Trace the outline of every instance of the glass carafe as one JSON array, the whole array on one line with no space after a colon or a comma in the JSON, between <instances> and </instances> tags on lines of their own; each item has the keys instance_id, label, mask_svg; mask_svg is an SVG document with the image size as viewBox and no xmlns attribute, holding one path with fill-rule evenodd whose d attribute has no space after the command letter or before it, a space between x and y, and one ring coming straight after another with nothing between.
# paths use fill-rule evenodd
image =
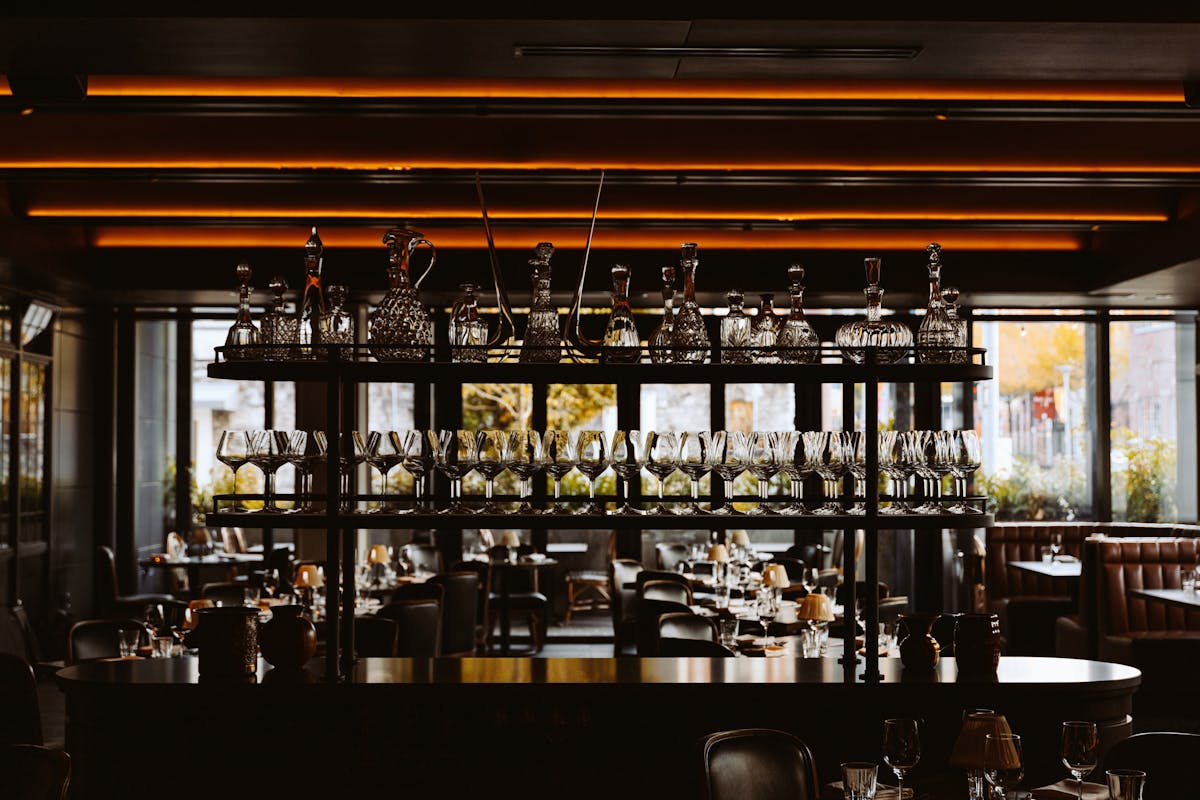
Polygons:
<instances>
[{"instance_id":1,"label":"glass carafe","mask_svg":"<svg viewBox=\"0 0 1200 800\"><path fill-rule=\"evenodd\" d=\"M250 313L249 300L252 290L248 283L251 278L251 267L247 262L241 262L236 268L235 273L239 282L239 304L236 320L227 333L225 357L230 360L246 360L263 358L263 352L257 347L261 342L260 331L253 321Z\"/></svg>"},{"instance_id":2,"label":"glass carafe","mask_svg":"<svg viewBox=\"0 0 1200 800\"><path fill-rule=\"evenodd\" d=\"M551 298L551 270L550 259L554 252L553 244L543 241L536 246L534 258L528 262L532 269L533 296L519 360L523 363L559 363L561 356L561 334L558 309Z\"/></svg>"},{"instance_id":3,"label":"glass carafe","mask_svg":"<svg viewBox=\"0 0 1200 800\"><path fill-rule=\"evenodd\" d=\"M672 360L681 363L701 363L705 361L710 347L710 343L703 317L695 296L695 275L698 264L696 243L684 243L681 247L681 255L680 264L684 274L684 295L683 302L674 320L671 342L673 346Z\"/></svg>"},{"instance_id":4,"label":"glass carafe","mask_svg":"<svg viewBox=\"0 0 1200 800\"><path fill-rule=\"evenodd\" d=\"M776 350L779 328L779 320L774 312L773 303L773 294L765 293L760 295L760 306L754 321L754 325L751 337L752 350L751 357L754 363L778 363L779 359Z\"/></svg>"},{"instance_id":5,"label":"glass carafe","mask_svg":"<svg viewBox=\"0 0 1200 800\"><path fill-rule=\"evenodd\" d=\"M281 276L275 276L268 285L273 295L273 304L271 310L264 315L260 326L262 343L266 345L280 345L280 347L268 347L265 352L268 359L275 360L286 360L296 357L296 350L287 346L298 344L299 321L296 315L287 313L284 308L285 302L283 297L288 288L286 280Z\"/></svg>"},{"instance_id":6,"label":"glass carafe","mask_svg":"<svg viewBox=\"0 0 1200 800\"><path fill-rule=\"evenodd\" d=\"M297 309L298 327L298 343L303 346L294 351L294 357L301 359L314 359L318 353L310 346L320 342L320 321L325 309L321 278L323 263L323 245L315 225L311 230L311 234L305 245L305 266L306 274L305 283Z\"/></svg>"},{"instance_id":7,"label":"glass carafe","mask_svg":"<svg viewBox=\"0 0 1200 800\"><path fill-rule=\"evenodd\" d=\"M674 322L673 306L674 294L675 268L671 266L662 267L662 283L663 317L659 325L652 333L648 341L651 360L655 364L670 363L672 352L670 348Z\"/></svg>"},{"instance_id":8,"label":"glass carafe","mask_svg":"<svg viewBox=\"0 0 1200 800\"><path fill-rule=\"evenodd\" d=\"M970 363L970 355L967 349L968 345L968 336L967 319L959 317L959 306L957 302L960 293L955 287L949 286L942 290L942 298L948 318L954 327L955 333L953 346L957 349L951 353L951 363Z\"/></svg>"},{"instance_id":9,"label":"glass carafe","mask_svg":"<svg viewBox=\"0 0 1200 800\"><path fill-rule=\"evenodd\" d=\"M469 282L459 285L463 293L452 305L449 327L449 335L452 361L482 363L487 361L488 324L479 317L477 294L479 288L477 284Z\"/></svg>"},{"instance_id":10,"label":"glass carafe","mask_svg":"<svg viewBox=\"0 0 1200 800\"><path fill-rule=\"evenodd\" d=\"M800 264L792 264L788 269L789 279L790 312L780 331L778 342L778 351L780 360L786 363L817 363L820 351L799 348L815 348L820 346L820 339L804 315L803 300L805 270Z\"/></svg>"},{"instance_id":11,"label":"glass carafe","mask_svg":"<svg viewBox=\"0 0 1200 800\"><path fill-rule=\"evenodd\" d=\"M918 357L922 363L949 363L952 358L952 352L946 348L953 347L956 333L956 325L949 320L941 295L940 276L941 264L940 260L941 246L936 243L930 243L926 249L929 256L928 265L930 289L926 313L916 333L916 344Z\"/></svg>"},{"instance_id":12,"label":"glass carafe","mask_svg":"<svg viewBox=\"0 0 1200 800\"><path fill-rule=\"evenodd\" d=\"M434 245L417 232L405 229L392 229L383 236L383 243L388 246L389 256L388 276L390 289L370 317L368 337L372 353L378 360L412 362L428 360L434 343L433 326L429 311L421 302L418 295L419 284L436 263L436 251ZM427 245L431 252L430 262L424 273L414 282L410 275L410 262L413 252L421 245Z\"/></svg>"},{"instance_id":13,"label":"glass carafe","mask_svg":"<svg viewBox=\"0 0 1200 800\"><path fill-rule=\"evenodd\" d=\"M348 294L347 286L340 285L331 285L328 290L329 307L321 319L321 340L323 344L343 345L347 347L332 348L334 357L343 360L351 360L353 355L351 346L355 344L355 319L344 307Z\"/></svg>"},{"instance_id":14,"label":"glass carafe","mask_svg":"<svg viewBox=\"0 0 1200 800\"><path fill-rule=\"evenodd\" d=\"M875 348L874 364L892 364L904 357L913 343L912 331L899 320L881 318L881 303L884 291L879 285L881 270L881 258L866 258L864 264L868 285L864 292L867 301L866 318L841 325L837 332L836 341L844 357L855 363L864 363L867 359L866 348Z\"/></svg>"},{"instance_id":15,"label":"glass carafe","mask_svg":"<svg viewBox=\"0 0 1200 800\"><path fill-rule=\"evenodd\" d=\"M751 342L752 320L743 312L744 294L740 289L732 289L727 294L728 312L721 320L720 329L721 363L750 363L750 354L748 348Z\"/></svg>"},{"instance_id":16,"label":"glass carafe","mask_svg":"<svg viewBox=\"0 0 1200 800\"><path fill-rule=\"evenodd\" d=\"M640 340L630 306L628 294L631 274L628 265L618 264L612 268L613 291L612 296L612 308L603 339L602 361L606 363L637 363L641 354Z\"/></svg>"}]
</instances>

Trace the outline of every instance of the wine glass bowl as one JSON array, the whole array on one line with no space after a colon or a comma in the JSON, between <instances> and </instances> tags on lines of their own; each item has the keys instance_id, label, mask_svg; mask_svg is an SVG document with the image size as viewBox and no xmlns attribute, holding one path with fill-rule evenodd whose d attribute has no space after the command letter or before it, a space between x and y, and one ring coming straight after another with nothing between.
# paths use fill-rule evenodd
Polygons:
<instances>
[{"instance_id":1,"label":"wine glass bowl","mask_svg":"<svg viewBox=\"0 0 1200 800\"><path fill-rule=\"evenodd\" d=\"M962 430L950 431L946 440L949 469L954 478L957 501L945 509L948 513L959 514L980 513L966 502L968 482L971 476L981 465L981 448L978 433L974 430Z\"/></svg>"},{"instance_id":2,"label":"wine glass bowl","mask_svg":"<svg viewBox=\"0 0 1200 800\"><path fill-rule=\"evenodd\" d=\"M625 431L617 430L614 435L611 450L611 466L622 483L624 498L624 503L612 513L620 515L634 515L644 513L630 505L630 482L639 477L642 469L646 463L645 440L640 431L635 430Z\"/></svg>"},{"instance_id":3,"label":"wine glass bowl","mask_svg":"<svg viewBox=\"0 0 1200 800\"><path fill-rule=\"evenodd\" d=\"M1084 721L1067 721L1063 723L1060 744L1060 755L1065 766L1078 783L1078 799L1083 800L1083 778L1098 767L1098 733L1096 723Z\"/></svg>"},{"instance_id":4,"label":"wine glass bowl","mask_svg":"<svg viewBox=\"0 0 1200 800\"><path fill-rule=\"evenodd\" d=\"M561 504L561 481L564 476L576 467L577 460L575 447L567 430L547 430L542 439L542 449L544 468L554 481L554 504L543 513L560 515L572 513Z\"/></svg>"},{"instance_id":5,"label":"wine glass bowl","mask_svg":"<svg viewBox=\"0 0 1200 800\"><path fill-rule=\"evenodd\" d=\"M508 437L505 432L496 430L486 430L478 432L476 442L475 471L485 478L485 502L480 511L484 513L499 513L501 510L493 500L495 478L508 467Z\"/></svg>"},{"instance_id":6,"label":"wine glass bowl","mask_svg":"<svg viewBox=\"0 0 1200 800\"><path fill-rule=\"evenodd\" d=\"M216 458L233 472L233 504L231 509L232 513L242 513L248 510L240 505L237 480L238 472L242 466L249 462L249 432L245 430L223 430L219 438L216 450Z\"/></svg>"},{"instance_id":7,"label":"wine glass bowl","mask_svg":"<svg viewBox=\"0 0 1200 800\"><path fill-rule=\"evenodd\" d=\"M585 430L580 432L576 445L576 468L589 480L589 503L579 512L586 514L604 514L604 508L596 502L595 494L597 478L609 468L611 457L606 437L602 430Z\"/></svg>"},{"instance_id":8,"label":"wine glass bowl","mask_svg":"<svg viewBox=\"0 0 1200 800\"><path fill-rule=\"evenodd\" d=\"M713 432L711 470L722 479L724 487L724 505L711 511L715 515L732 515L741 514L732 505L734 494L734 480L747 469L749 458L749 438L743 431L730 430Z\"/></svg>"},{"instance_id":9,"label":"wine glass bowl","mask_svg":"<svg viewBox=\"0 0 1200 800\"><path fill-rule=\"evenodd\" d=\"M658 502L652 513L663 514L671 513L664 503L663 496L664 480L677 469L679 462L679 444L677 436L673 433L649 431L647 435L646 444L646 468L657 480L657 488Z\"/></svg>"},{"instance_id":10,"label":"wine glass bowl","mask_svg":"<svg viewBox=\"0 0 1200 800\"><path fill-rule=\"evenodd\" d=\"M531 482L533 477L542 467L542 438L536 430L518 430L509 433L508 452L508 470L518 477L520 501L515 513L534 513L534 509L529 499L532 492Z\"/></svg>"},{"instance_id":11,"label":"wine glass bowl","mask_svg":"<svg viewBox=\"0 0 1200 800\"><path fill-rule=\"evenodd\" d=\"M845 431L808 432L813 435L812 450L814 471L822 478L824 501L813 513L821 515L838 515L844 513L843 507L838 498L840 481L849 469L849 462L853 455L850 446L851 441Z\"/></svg>"},{"instance_id":12,"label":"wine glass bowl","mask_svg":"<svg viewBox=\"0 0 1200 800\"><path fill-rule=\"evenodd\" d=\"M450 505L440 513L447 514L468 514L473 512L462 502L462 478L476 466L477 439L472 432L464 430L441 430L438 435L438 447L435 457L435 468L451 481Z\"/></svg>"},{"instance_id":13,"label":"wine glass bowl","mask_svg":"<svg viewBox=\"0 0 1200 800\"><path fill-rule=\"evenodd\" d=\"M781 469L782 461L777 432L757 431L750 435L748 450L748 470L757 478L759 504L746 513L752 515L774 515L778 514L767 502L769 482Z\"/></svg>"},{"instance_id":14,"label":"wine glass bowl","mask_svg":"<svg viewBox=\"0 0 1200 800\"><path fill-rule=\"evenodd\" d=\"M904 778L919 763L921 755L920 739L916 720L910 719L893 718L885 720L883 726L883 757L886 764L892 769L898 780L897 798L904 798L903 788Z\"/></svg>"},{"instance_id":15,"label":"wine glass bowl","mask_svg":"<svg viewBox=\"0 0 1200 800\"><path fill-rule=\"evenodd\" d=\"M691 486L691 504L679 510L679 514L692 515L704 513L704 509L699 505L699 481L711 471L712 433L707 431L688 431L683 434L680 440L679 455L679 470L689 477Z\"/></svg>"},{"instance_id":16,"label":"wine glass bowl","mask_svg":"<svg viewBox=\"0 0 1200 800\"><path fill-rule=\"evenodd\" d=\"M388 477L392 470L403 462L403 444L395 431L369 431L367 439L365 461L380 474L381 481L380 502L370 513L384 513L390 510L387 503Z\"/></svg>"}]
</instances>

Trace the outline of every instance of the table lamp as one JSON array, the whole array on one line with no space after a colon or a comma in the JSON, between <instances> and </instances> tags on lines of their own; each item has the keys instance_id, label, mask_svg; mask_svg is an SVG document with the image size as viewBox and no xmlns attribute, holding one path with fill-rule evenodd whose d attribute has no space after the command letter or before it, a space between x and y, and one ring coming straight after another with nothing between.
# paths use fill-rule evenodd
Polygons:
<instances>
[{"instance_id":1,"label":"table lamp","mask_svg":"<svg viewBox=\"0 0 1200 800\"><path fill-rule=\"evenodd\" d=\"M519 536L516 531L505 531L502 536L502 542L503 546L513 548L519 547L521 543Z\"/></svg>"},{"instance_id":2,"label":"table lamp","mask_svg":"<svg viewBox=\"0 0 1200 800\"><path fill-rule=\"evenodd\" d=\"M796 613L797 619L808 621L811 627L817 627L821 624L831 622L835 619L831 601L827 596L821 593L810 593L800 600Z\"/></svg>"},{"instance_id":3,"label":"table lamp","mask_svg":"<svg viewBox=\"0 0 1200 800\"><path fill-rule=\"evenodd\" d=\"M370 547L368 554L368 564L377 565L381 564L385 565L390 563L391 559L388 546L382 544L375 544Z\"/></svg>"},{"instance_id":4,"label":"table lamp","mask_svg":"<svg viewBox=\"0 0 1200 800\"><path fill-rule=\"evenodd\" d=\"M765 569L762 581L762 586L772 588L781 589L789 587L791 582L787 574L786 569L783 564L768 564Z\"/></svg>"},{"instance_id":5,"label":"table lamp","mask_svg":"<svg viewBox=\"0 0 1200 800\"><path fill-rule=\"evenodd\" d=\"M732 544L744 547L749 547L751 543L748 534L745 530L735 530L731 532L730 541Z\"/></svg>"},{"instance_id":6,"label":"table lamp","mask_svg":"<svg viewBox=\"0 0 1200 800\"><path fill-rule=\"evenodd\" d=\"M727 547L722 544L710 545L708 552L708 560L719 564L723 564L729 562L729 553Z\"/></svg>"},{"instance_id":7,"label":"table lamp","mask_svg":"<svg viewBox=\"0 0 1200 800\"><path fill-rule=\"evenodd\" d=\"M949 760L950 765L967 770L969 795L972 800L983 800L988 796L984 778L985 746L987 734L1012 734L1005 716L991 712L978 711L966 714Z\"/></svg>"}]
</instances>

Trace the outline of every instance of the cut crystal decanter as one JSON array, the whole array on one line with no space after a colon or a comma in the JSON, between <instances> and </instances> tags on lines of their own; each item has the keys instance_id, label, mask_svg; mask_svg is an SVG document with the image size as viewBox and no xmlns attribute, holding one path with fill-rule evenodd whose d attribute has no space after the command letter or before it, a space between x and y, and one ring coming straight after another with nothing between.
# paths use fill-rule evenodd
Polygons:
<instances>
[{"instance_id":1,"label":"cut crystal decanter","mask_svg":"<svg viewBox=\"0 0 1200 800\"><path fill-rule=\"evenodd\" d=\"M705 323L695 296L695 275L698 264L696 243L684 243L681 247L681 255L680 264L684 274L684 300L674 320L671 342L673 346L672 360L681 363L703 363L707 357L710 345Z\"/></svg>"},{"instance_id":2,"label":"cut crystal decanter","mask_svg":"<svg viewBox=\"0 0 1200 800\"><path fill-rule=\"evenodd\" d=\"M558 310L551 298L551 270L550 259L555 251L551 242L541 242L536 246L534 258L528 262L532 268L533 297L519 360L523 363L559 363L561 356L561 333Z\"/></svg>"},{"instance_id":3,"label":"cut crystal decanter","mask_svg":"<svg viewBox=\"0 0 1200 800\"><path fill-rule=\"evenodd\" d=\"M270 282L269 287L273 295L273 308L263 316L260 326L262 343L266 345L280 345L280 347L269 347L265 350L266 358L273 360L287 360L295 357L296 350L287 346L298 344L299 320L296 315L287 313L284 308L285 302L283 297L288 288L286 280L281 276L275 276Z\"/></svg>"},{"instance_id":4,"label":"cut crystal decanter","mask_svg":"<svg viewBox=\"0 0 1200 800\"><path fill-rule=\"evenodd\" d=\"M941 296L940 275L941 264L940 260L941 246L936 243L930 243L926 248L929 258L928 264L930 288L928 303L925 315L916 333L916 344L918 357L922 363L950 363L953 353L948 348L953 347L956 334L956 325L949 319Z\"/></svg>"},{"instance_id":5,"label":"cut crystal decanter","mask_svg":"<svg viewBox=\"0 0 1200 800\"><path fill-rule=\"evenodd\" d=\"M320 321L325 309L321 280L323 261L323 244L314 225L305 247L305 259L306 279L297 310L298 324L298 343L303 346L295 351L295 357L301 359L312 359L318 356L316 351L309 346L320 342Z\"/></svg>"},{"instance_id":6,"label":"cut crystal decanter","mask_svg":"<svg viewBox=\"0 0 1200 800\"><path fill-rule=\"evenodd\" d=\"M480 287L474 283L468 282L459 285L463 293L452 305L449 327L449 335L452 361L481 363L487 361L488 324L479 317L477 293Z\"/></svg>"},{"instance_id":7,"label":"cut crystal decanter","mask_svg":"<svg viewBox=\"0 0 1200 800\"><path fill-rule=\"evenodd\" d=\"M760 307L754 321L754 325L751 337L752 352L751 357L754 363L778 363L779 359L775 349L777 344L779 329L779 319L774 312L773 303L773 294L765 293L760 295Z\"/></svg>"},{"instance_id":8,"label":"cut crystal decanter","mask_svg":"<svg viewBox=\"0 0 1200 800\"><path fill-rule=\"evenodd\" d=\"M674 323L673 307L674 293L675 270L674 266L664 266L662 270L662 283L663 317L659 325L652 333L648 341L651 360L655 364L670 363L672 352L670 348Z\"/></svg>"},{"instance_id":9,"label":"cut crystal decanter","mask_svg":"<svg viewBox=\"0 0 1200 800\"><path fill-rule=\"evenodd\" d=\"M344 307L349 292L345 285L331 285L328 290L329 306L327 312L321 316L321 344L343 345L347 347L333 348L335 357L344 360L352 360L352 347L355 343L355 319Z\"/></svg>"},{"instance_id":10,"label":"cut crystal decanter","mask_svg":"<svg viewBox=\"0 0 1200 800\"><path fill-rule=\"evenodd\" d=\"M899 320L881 318L881 303L884 292L880 286L881 258L866 258L864 264L868 285L864 292L867 301L866 318L841 325L837 332L836 341L844 357L855 363L864 363L867 359L866 348L874 348L874 364L892 364L904 357L913 342L912 331Z\"/></svg>"},{"instance_id":11,"label":"cut crystal decanter","mask_svg":"<svg viewBox=\"0 0 1200 800\"><path fill-rule=\"evenodd\" d=\"M820 346L820 339L806 318L803 306L803 300L805 269L799 264L792 264L788 269L789 280L790 312L780 331L777 348L780 360L786 363L814 363L818 361L819 351L799 348L815 348Z\"/></svg>"},{"instance_id":12,"label":"cut crystal decanter","mask_svg":"<svg viewBox=\"0 0 1200 800\"><path fill-rule=\"evenodd\" d=\"M611 313L604 335L602 361L606 363L635 363L640 359L641 351L640 340L630 306L628 294L631 274L628 265L618 264L612 268L613 291Z\"/></svg>"},{"instance_id":13,"label":"cut crystal decanter","mask_svg":"<svg viewBox=\"0 0 1200 800\"><path fill-rule=\"evenodd\" d=\"M747 349L751 342L752 320L743 311L744 295L740 289L732 289L727 293L728 313L721 319L720 330L721 359L722 363L749 363L750 355Z\"/></svg>"},{"instance_id":14,"label":"cut crystal decanter","mask_svg":"<svg viewBox=\"0 0 1200 800\"><path fill-rule=\"evenodd\" d=\"M404 229L393 229L384 234L383 241L389 251L389 289L369 319L369 339L372 354L379 360L413 362L428 361L434 342L432 319L428 310L420 301L417 291L421 282L436 263L436 248L418 232ZM431 252L430 264L416 282L410 279L410 259L416 247L427 244Z\"/></svg>"},{"instance_id":15,"label":"cut crystal decanter","mask_svg":"<svg viewBox=\"0 0 1200 800\"><path fill-rule=\"evenodd\" d=\"M263 357L262 351L257 347L262 341L258 327L253 322L250 311L249 300L253 288L248 285L251 278L251 266L246 262L241 262L236 268L235 273L239 282L239 304L236 320L227 333L225 355L227 359L234 360L258 359Z\"/></svg>"},{"instance_id":16,"label":"cut crystal decanter","mask_svg":"<svg viewBox=\"0 0 1200 800\"><path fill-rule=\"evenodd\" d=\"M967 320L959 316L959 307L957 302L960 292L954 287L948 286L943 289L941 294L948 318L954 327L955 333L953 346L957 349L952 352L951 363L969 363L970 355L967 349L968 345L968 337Z\"/></svg>"}]
</instances>

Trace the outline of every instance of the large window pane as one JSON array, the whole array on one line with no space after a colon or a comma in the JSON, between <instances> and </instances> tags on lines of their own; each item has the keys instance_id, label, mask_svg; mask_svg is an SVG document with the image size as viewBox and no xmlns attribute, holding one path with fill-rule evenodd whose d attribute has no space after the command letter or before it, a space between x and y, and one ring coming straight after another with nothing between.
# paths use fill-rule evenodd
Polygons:
<instances>
[{"instance_id":1,"label":"large window pane","mask_svg":"<svg viewBox=\"0 0 1200 800\"><path fill-rule=\"evenodd\" d=\"M135 543L139 557L163 550L165 533L171 530L191 531L193 519L175 520L175 458L176 326L175 322L143 320L135 324L136 369L135 382L134 481L134 513Z\"/></svg>"}]
</instances>

